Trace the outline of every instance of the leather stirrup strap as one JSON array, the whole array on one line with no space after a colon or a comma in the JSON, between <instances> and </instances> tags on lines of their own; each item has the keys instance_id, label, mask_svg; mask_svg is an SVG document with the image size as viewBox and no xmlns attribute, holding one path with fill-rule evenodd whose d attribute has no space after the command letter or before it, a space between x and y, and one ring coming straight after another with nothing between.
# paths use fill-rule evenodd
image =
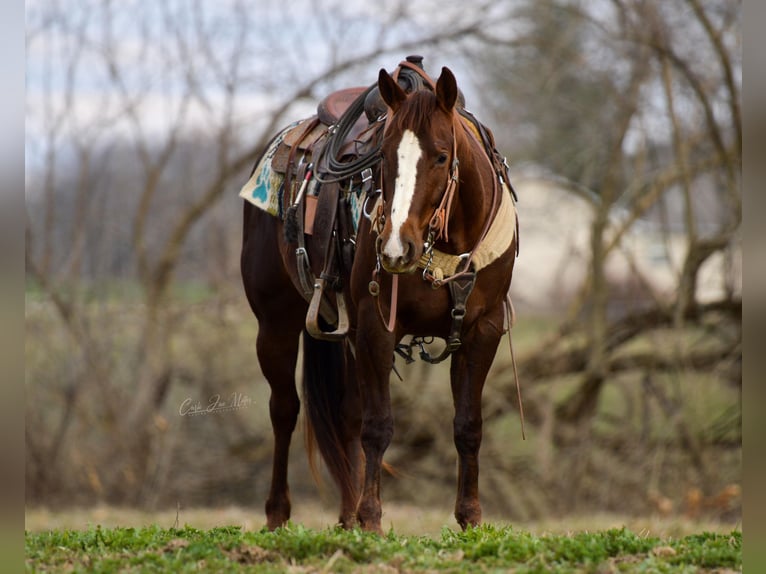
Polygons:
<instances>
[{"instance_id":1,"label":"leather stirrup strap","mask_svg":"<svg viewBox=\"0 0 766 574\"><path fill-rule=\"evenodd\" d=\"M344 295L338 281L339 236L338 231L338 211L340 196L340 186L336 181L324 186L320 194L320 203L317 208L316 219L316 231L314 235L314 240L324 247L323 269L319 277L314 281L313 292L306 318L306 329L313 338L328 340L339 340L345 337L349 329L349 321ZM331 331L324 331L319 324L319 317L321 310L332 305L326 302L325 291L328 285L335 293L337 312L337 327Z\"/></svg>"}]
</instances>

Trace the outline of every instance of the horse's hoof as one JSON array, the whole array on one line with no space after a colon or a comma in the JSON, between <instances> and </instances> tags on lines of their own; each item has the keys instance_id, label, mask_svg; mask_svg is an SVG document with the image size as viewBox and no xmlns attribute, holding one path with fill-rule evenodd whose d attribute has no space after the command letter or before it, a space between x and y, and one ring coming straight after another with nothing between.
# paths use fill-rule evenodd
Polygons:
<instances>
[{"instance_id":1,"label":"horse's hoof","mask_svg":"<svg viewBox=\"0 0 766 574\"><path fill-rule=\"evenodd\" d=\"M339 519L339 524L344 530L349 530L358 525L357 521L356 516L352 515L350 516L341 516Z\"/></svg>"},{"instance_id":2,"label":"horse's hoof","mask_svg":"<svg viewBox=\"0 0 766 574\"><path fill-rule=\"evenodd\" d=\"M473 503L467 503L461 507L457 508L455 514L456 519L462 530L465 530L469 527L476 527L480 525L482 521L482 513L480 504L477 502Z\"/></svg>"},{"instance_id":3,"label":"horse's hoof","mask_svg":"<svg viewBox=\"0 0 766 574\"><path fill-rule=\"evenodd\" d=\"M267 529L272 532L279 528L284 526L287 522L275 522L268 520L267 521Z\"/></svg>"},{"instance_id":4,"label":"horse's hoof","mask_svg":"<svg viewBox=\"0 0 766 574\"><path fill-rule=\"evenodd\" d=\"M477 527L481 525L481 521L477 521L470 521L464 522L458 521L461 528L461 530L465 531L469 528L473 528Z\"/></svg>"},{"instance_id":5,"label":"horse's hoof","mask_svg":"<svg viewBox=\"0 0 766 574\"><path fill-rule=\"evenodd\" d=\"M372 532L377 534L383 537L383 532L381 527L380 522L376 523L364 523L360 522L360 525L363 530L367 532Z\"/></svg>"},{"instance_id":6,"label":"horse's hoof","mask_svg":"<svg viewBox=\"0 0 766 574\"><path fill-rule=\"evenodd\" d=\"M286 525L289 520L291 507L289 499L283 499L271 500L271 499L267 501L266 506L267 528L271 531Z\"/></svg>"}]
</instances>

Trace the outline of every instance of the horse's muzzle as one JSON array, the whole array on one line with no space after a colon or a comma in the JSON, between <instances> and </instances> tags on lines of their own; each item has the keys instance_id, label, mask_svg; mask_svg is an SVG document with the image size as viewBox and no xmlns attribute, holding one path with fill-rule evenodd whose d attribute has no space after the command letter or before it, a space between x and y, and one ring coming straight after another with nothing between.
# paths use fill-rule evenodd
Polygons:
<instances>
[{"instance_id":1,"label":"horse's muzzle","mask_svg":"<svg viewBox=\"0 0 766 574\"><path fill-rule=\"evenodd\" d=\"M415 271L419 262L420 254L416 243L409 239L401 238L401 249L393 250L386 250L382 235L376 239L376 249L381 266L388 272L400 274L411 273ZM389 237L388 241L392 241Z\"/></svg>"}]
</instances>

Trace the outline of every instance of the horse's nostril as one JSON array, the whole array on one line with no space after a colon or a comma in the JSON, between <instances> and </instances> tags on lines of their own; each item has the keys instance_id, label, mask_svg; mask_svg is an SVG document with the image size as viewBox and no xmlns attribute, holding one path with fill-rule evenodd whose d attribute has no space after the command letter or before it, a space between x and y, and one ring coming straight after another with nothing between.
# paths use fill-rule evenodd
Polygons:
<instances>
[{"instance_id":1,"label":"horse's nostril","mask_svg":"<svg viewBox=\"0 0 766 574\"><path fill-rule=\"evenodd\" d=\"M414 259L416 250L416 246L414 242L408 239L407 244L406 258L409 262L410 261Z\"/></svg>"}]
</instances>

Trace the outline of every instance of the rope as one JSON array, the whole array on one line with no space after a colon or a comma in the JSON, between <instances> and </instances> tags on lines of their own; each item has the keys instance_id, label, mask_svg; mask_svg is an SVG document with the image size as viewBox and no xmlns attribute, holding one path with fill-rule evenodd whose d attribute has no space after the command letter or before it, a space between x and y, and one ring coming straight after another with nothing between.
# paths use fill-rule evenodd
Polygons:
<instances>
[{"instance_id":1,"label":"rope","mask_svg":"<svg viewBox=\"0 0 766 574\"><path fill-rule=\"evenodd\" d=\"M317 163L322 169L322 173L314 175L320 183L324 183L340 181L356 175L365 169L373 167L380 161L380 150L382 142L378 143L371 151L350 161L340 161L338 158L345 140L360 117L364 112L364 106L366 97L378 84L373 84L365 90L357 97L343 114L331 131L326 144L320 151ZM327 165L321 163L327 155ZM326 174L330 178L324 178Z\"/></svg>"},{"instance_id":2,"label":"rope","mask_svg":"<svg viewBox=\"0 0 766 574\"><path fill-rule=\"evenodd\" d=\"M510 292L506 294L506 300L505 304L508 323L508 336L511 358L512 366L517 394L521 427L522 439L526 440L525 432L523 407L518 372L512 341L512 327L514 319L513 309Z\"/></svg>"}]
</instances>

